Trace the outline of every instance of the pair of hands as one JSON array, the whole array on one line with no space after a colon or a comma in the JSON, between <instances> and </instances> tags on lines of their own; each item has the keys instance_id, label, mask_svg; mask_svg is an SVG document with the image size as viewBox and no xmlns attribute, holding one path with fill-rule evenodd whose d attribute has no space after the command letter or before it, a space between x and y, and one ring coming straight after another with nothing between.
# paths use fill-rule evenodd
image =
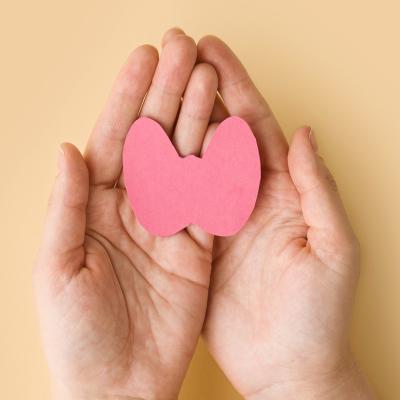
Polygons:
<instances>
[{"instance_id":1,"label":"pair of hands","mask_svg":"<svg viewBox=\"0 0 400 400\"><path fill-rule=\"evenodd\" d=\"M355 366L349 347L347 333L359 264L357 242L351 229L332 178L318 154L315 139L308 127L297 130L289 148L280 128L267 104L254 85L243 66L227 45L216 37L208 36L196 43L181 30L174 27L165 34L160 59L156 48L146 45L134 50L118 76L106 106L92 132L84 156L72 144L63 144L59 159L59 171L49 205L42 245L34 272L34 282L45 349L54 380L56 398L74 399L173 399L177 397L199 336L202 332L211 353L234 386L246 399L371 399L372 395ZM213 237L194 225L171 237L154 237L141 227L131 210L121 174L123 144L126 133L138 115L151 117L162 125L181 155L202 154L219 122L230 115L238 115L248 122L257 139L262 163L262 178L256 207L248 223L237 235L227 238Z\"/></svg>"}]
</instances>

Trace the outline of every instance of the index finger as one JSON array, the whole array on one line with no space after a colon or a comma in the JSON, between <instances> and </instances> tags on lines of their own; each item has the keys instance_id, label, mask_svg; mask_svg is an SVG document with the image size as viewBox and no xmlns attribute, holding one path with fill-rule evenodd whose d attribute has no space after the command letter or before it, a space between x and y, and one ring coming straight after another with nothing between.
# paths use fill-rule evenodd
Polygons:
<instances>
[{"instance_id":1,"label":"index finger","mask_svg":"<svg viewBox=\"0 0 400 400\"><path fill-rule=\"evenodd\" d=\"M147 91L150 86L158 61L158 51L150 45L143 45L134 50L121 70L116 80L106 105L95 125L86 147L85 157L89 170L91 184L97 185L114 186L122 169L122 151L125 137L131 125L137 117Z\"/></svg>"},{"instance_id":2,"label":"index finger","mask_svg":"<svg viewBox=\"0 0 400 400\"><path fill-rule=\"evenodd\" d=\"M212 36L206 36L199 41L198 46L198 61L211 64L217 72L219 81L219 90L229 114L238 116L244 119L250 126L256 137L259 148L262 166L263 168L276 171L288 171L287 163L288 145L280 127L267 103L252 81L243 65L232 51L223 41L216 37Z\"/></svg>"}]
</instances>

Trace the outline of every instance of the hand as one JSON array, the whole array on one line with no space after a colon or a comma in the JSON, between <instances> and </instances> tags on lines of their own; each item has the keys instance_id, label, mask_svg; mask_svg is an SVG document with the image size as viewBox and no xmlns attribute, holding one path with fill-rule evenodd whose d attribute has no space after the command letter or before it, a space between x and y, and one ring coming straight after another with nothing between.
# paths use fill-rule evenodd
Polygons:
<instances>
[{"instance_id":1,"label":"hand","mask_svg":"<svg viewBox=\"0 0 400 400\"><path fill-rule=\"evenodd\" d=\"M353 298L359 267L358 244L347 219L334 182L317 150L315 139L308 128L301 128L295 133L289 150L280 128L267 104L255 87L241 63L224 43L215 37L205 37L198 43L198 59L214 66L219 76L219 88L224 104L218 104L218 114L222 120L229 114L241 116L249 123L257 139L262 163L262 177L259 195L255 209L245 228L232 238L215 238L210 295L204 332L210 351L234 386L248 399L370 399L372 396L357 370L350 352L347 334Z\"/></svg>"},{"instance_id":2,"label":"hand","mask_svg":"<svg viewBox=\"0 0 400 400\"><path fill-rule=\"evenodd\" d=\"M43 241L34 273L34 280L44 344L56 388L56 397L87 399L120 398L172 399L176 398L202 328L207 302L213 237L193 226L169 238L154 237L144 230L136 220L129 204L121 173L121 161L124 138L139 113L157 120L170 135L181 155L200 153L217 90L217 74L211 66L203 64L195 65L197 54L195 42L178 29L167 31L159 63L157 49L147 45L136 48L119 74L105 109L96 124L87 146L85 157L71 144L63 144L59 161L59 171L49 206ZM181 98L185 89L185 95L181 106Z\"/></svg>"}]
</instances>

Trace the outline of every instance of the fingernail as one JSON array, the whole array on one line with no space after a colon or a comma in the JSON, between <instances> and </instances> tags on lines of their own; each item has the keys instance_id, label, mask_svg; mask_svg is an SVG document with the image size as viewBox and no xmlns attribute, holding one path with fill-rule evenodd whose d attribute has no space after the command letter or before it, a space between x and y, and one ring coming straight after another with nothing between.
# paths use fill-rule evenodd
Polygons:
<instances>
[{"instance_id":1,"label":"fingernail","mask_svg":"<svg viewBox=\"0 0 400 400\"><path fill-rule=\"evenodd\" d=\"M312 129L313 128L310 128L309 135L309 140L313 148L316 153L318 152L318 145L316 140L315 135Z\"/></svg>"}]
</instances>

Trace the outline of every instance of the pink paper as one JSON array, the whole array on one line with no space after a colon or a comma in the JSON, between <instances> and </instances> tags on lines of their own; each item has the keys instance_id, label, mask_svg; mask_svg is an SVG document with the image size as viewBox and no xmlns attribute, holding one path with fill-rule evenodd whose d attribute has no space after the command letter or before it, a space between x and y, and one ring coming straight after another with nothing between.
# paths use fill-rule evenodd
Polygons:
<instances>
[{"instance_id":1,"label":"pink paper","mask_svg":"<svg viewBox=\"0 0 400 400\"><path fill-rule=\"evenodd\" d=\"M150 118L142 117L136 120L131 127L125 141L123 153L123 171L126 188L131 205L138 220L151 234L162 236L171 236L191 224L196 224L209 233L221 236L229 236L237 233L246 222L254 209L260 182L260 159L255 138L247 123L239 117L232 116L226 119L218 126L212 139L202 158L191 155L184 157L178 155L170 140L160 125Z\"/></svg>"}]
</instances>

